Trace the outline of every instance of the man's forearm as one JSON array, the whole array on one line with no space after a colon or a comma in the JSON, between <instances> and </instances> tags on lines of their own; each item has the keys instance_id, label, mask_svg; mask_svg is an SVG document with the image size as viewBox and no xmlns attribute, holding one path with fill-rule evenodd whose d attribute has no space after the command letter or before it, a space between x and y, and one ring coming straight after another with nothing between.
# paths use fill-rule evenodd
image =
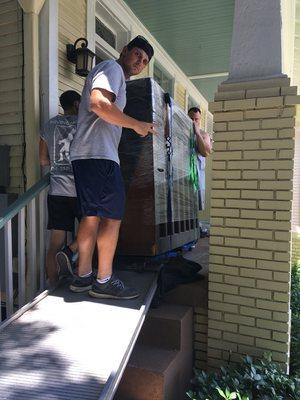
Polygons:
<instances>
[{"instance_id":1,"label":"man's forearm","mask_svg":"<svg viewBox=\"0 0 300 400\"><path fill-rule=\"evenodd\" d=\"M105 102L102 101L101 103L91 105L91 110L99 117L111 124L126 128L135 129L136 125L136 119L133 118L125 114L113 103L109 101Z\"/></svg>"},{"instance_id":2,"label":"man's forearm","mask_svg":"<svg viewBox=\"0 0 300 400\"><path fill-rule=\"evenodd\" d=\"M206 149L206 147L202 136L199 132L197 135L197 133L195 134L196 138L196 149L198 153L204 157L206 157L208 155Z\"/></svg>"}]
</instances>

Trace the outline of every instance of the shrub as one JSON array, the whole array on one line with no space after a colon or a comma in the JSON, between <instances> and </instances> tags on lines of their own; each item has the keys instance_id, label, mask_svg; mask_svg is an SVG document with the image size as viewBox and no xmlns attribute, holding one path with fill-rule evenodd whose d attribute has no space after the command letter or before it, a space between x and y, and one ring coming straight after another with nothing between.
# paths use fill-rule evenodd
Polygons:
<instances>
[{"instance_id":1,"label":"shrub","mask_svg":"<svg viewBox=\"0 0 300 400\"><path fill-rule=\"evenodd\" d=\"M207 373L200 371L196 372L192 388L188 393L189 398L195 400L219 400L223 399L254 400L300 400L300 378L286 375L277 364L272 361L270 354L266 354L263 359L253 362L252 358L248 356L243 359L242 363L235 367L221 368L219 372L205 374Z\"/></svg>"},{"instance_id":2,"label":"shrub","mask_svg":"<svg viewBox=\"0 0 300 400\"><path fill-rule=\"evenodd\" d=\"M293 374L300 374L300 261L292 267L291 284L291 310L292 314L291 335L291 344L290 367L290 372Z\"/></svg>"}]
</instances>

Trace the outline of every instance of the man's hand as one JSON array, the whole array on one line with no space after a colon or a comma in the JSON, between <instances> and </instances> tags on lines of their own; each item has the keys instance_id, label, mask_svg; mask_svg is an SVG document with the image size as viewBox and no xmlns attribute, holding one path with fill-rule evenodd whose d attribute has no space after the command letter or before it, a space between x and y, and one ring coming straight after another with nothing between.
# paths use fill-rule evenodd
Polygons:
<instances>
[{"instance_id":1,"label":"man's hand","mask_svg":"<svg viewBox=\"0 0 300 400\"><path fill-rule=\"evenodd\" d=\"M129 116L123 113L114 103L114 94L104 89L93 89L91 94L90 101L90 107L91 111L95 113L99 117L109 123L123 127L132 129L136 131L140 136L145 137L148 133L157 134L159 133L154 130L155 124L136 120L136 119Z\"/></svg>"},{"instance_id":2,"label":"man's hand","mask_svg":"<svg viewBox=\"0 0 300 400\"><path fill-rule=\"evenodd\" d=\"M157 126L153 123L151 123L140 121L136 121L136 123L134 127L135 132L141 136L144 137L151 133L155 135L159 133L154 129Z\"/></svg>"},{"instance_id":3,"label":"man's hand","mask_svg":"<svg viewBox=\"0 0 300 400\"><path fill-rule=\"evenodd\" d=\"M201 155L206 158L212 151L212 146L210 137L208 133L200 129L197 124L194 123L194 131L196 138L196 151Z\"/></svg>"}]
</instances>

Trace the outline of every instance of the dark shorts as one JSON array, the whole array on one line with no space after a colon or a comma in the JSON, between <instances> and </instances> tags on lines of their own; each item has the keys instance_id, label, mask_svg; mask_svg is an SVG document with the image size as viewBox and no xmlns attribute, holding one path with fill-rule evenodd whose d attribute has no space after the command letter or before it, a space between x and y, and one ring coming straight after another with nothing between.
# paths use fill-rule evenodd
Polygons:
<instances>
[{"instance_id":1,"label":"dark shorts","mask_svg":"<svg viewBox=\"0 0 300 400\"><path fill-rule=\"evenodd\" d=\"M48 209L48 224L47 229L53 229L74 232L74 223L76 217L80 222L80 214L78 206L76 197L72 197L52 195L48 195L47 201Z\"/></svg>"},{"instance_id":2,"label":"dark shorts","mask_svg":"<svg viewBox=\"0 0 300 400\"><path fill-rule=\"evenodd\" d=\"M102 159L84 159L82 160L76 160L72 162L78 201L82 216L96 216L113 219L121 220L124 214L125 202L125 197L124 184L119 165L114 161Z\"/></svg>"}]
</instances>

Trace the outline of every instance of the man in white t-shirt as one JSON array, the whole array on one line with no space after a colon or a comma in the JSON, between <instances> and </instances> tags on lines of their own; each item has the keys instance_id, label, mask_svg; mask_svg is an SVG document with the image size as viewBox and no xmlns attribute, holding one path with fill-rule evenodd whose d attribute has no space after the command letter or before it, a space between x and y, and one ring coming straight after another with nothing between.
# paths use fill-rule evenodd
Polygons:
<instances>
[{"instance_id":1,"label":"man in white t-shirt","mask_svg":"<svg viewBox=\"0 0 300 400\"><path fill-rule=\"evenodd\" d=\"M112 265L118 238L121 221L124 212L125 198L124 186L119 164L118 149L122 131L122 127L131 128L139 135L143 137L154 132L153 123L139 121L123 113L126 102L126 79L133 75L138 75L146 66L153 55L153 48L143 36L137 36L123 49L118 60L106 60L95 66L88 76L83 90L78 119L77 131L71 146L70 153L74 174L78 199L82 216L77 237L79 253L78 275L74 278L70 288L74 292L81 292L88 291L91 296L99 298L106 298L129 299L137 297L138 293L132 288L128 287L112 273ZM92 272L92 257L95 244L98 250L98 272L96 280Z\"/></svg>"},{"instance_id":2,"label":"man in white t-shirt","mask_svg":"<svg viewBox=\"0 0 300 400\"><path fill-rule=\"evenodd\" d=\"M76 91L69 90L63 93L60 97L60 103L64 111L64 115L58 115L49 120L45 125L41 131L40 137L39 152L40 164L43 169L50 169L50 186L47 200L48 208L48 229L51 230L49 247L47 252L46 261L46 271L50 286L54 284L58 281L58 267L60 267L60 272L68 271L73 274L73 265L72 261L77 251L77 243L75 241L62 249L66 239L66 232L74 232L74 226L75 218L80 220L80 213L77 205L76 192L73 173L69 155L69 148L76 131L78 110L81 97Z\"/></svg>"},{"instance_id":3,"label":"man in white t-shirt","mask_svg":"<svg viewBox=\"0 0 300 400\"><path fill-rule=\"evenodd\" d=\"M201 112L200 108L196 107L191 107L188 112L189 117L191 118L194 124L194 131L196 139L196 151L198 155L198 168L199 188L198 192L199 206L199 210L204 210L205 204L205 171L206 157L211 153L212 149L212 144L211 139L208 133L201 129Z\"/></svg>"}]
</instances>

